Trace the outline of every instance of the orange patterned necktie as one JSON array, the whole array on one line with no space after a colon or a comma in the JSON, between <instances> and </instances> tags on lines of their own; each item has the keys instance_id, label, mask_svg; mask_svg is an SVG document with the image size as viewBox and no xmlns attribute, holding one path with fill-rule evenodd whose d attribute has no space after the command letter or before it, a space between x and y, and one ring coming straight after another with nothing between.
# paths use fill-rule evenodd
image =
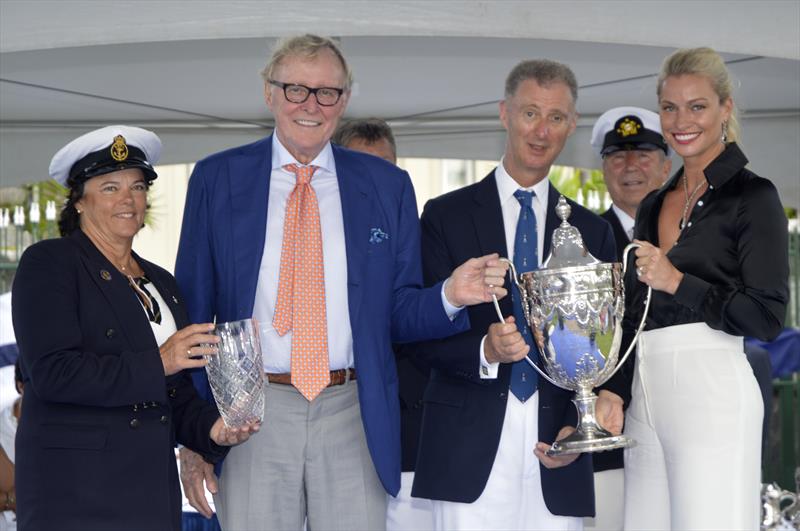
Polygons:
<instances>
[{"instance_id":1,"label":"orange patterned necktie","mask_svg":"<svg viewBox=\"0 0 800 531\"><path fill-rule=\"evenodd\" d=\"M330 382L321 230L317 197L310 183L316 167L290 164L283 167L288 171L296 174L296 184L287 201L280 267L278 293L273 321L273 325L279 335L284 336L289 330L293 331L291 354L291 383L311 402Z\"/></svg>"}]
</instances>

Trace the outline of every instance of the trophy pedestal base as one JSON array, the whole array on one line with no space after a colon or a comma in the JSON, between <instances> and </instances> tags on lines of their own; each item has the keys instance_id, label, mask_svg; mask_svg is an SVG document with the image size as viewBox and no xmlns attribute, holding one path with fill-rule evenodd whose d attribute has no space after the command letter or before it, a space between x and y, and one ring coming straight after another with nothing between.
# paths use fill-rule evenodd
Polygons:
<instances>
[{"instance_id":1,"label":"trophy pedestal base","mask_svg":"<svg viewBox=\"0 0 800 531\"><path fill-rule=\"evenodd\" d=\"M600 431L593 431L593 433L585 433L578 431L563 439L555 442L545 454L549 456L554 456L574 454L586 452L597 452L630 447L635 446L635 441L623 435L619 435L615 436L601 428Z\"/></svg>"}]
</instances>

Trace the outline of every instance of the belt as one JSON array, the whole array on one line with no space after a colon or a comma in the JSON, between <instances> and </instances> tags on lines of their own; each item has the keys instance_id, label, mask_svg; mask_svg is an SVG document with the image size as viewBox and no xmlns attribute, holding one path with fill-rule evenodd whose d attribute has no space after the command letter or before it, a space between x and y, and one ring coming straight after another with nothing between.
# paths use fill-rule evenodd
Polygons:
<instances>
[{"instance_id":1,"label":"belt","mask_svg":"<svg viewBox=\"0 0 800 531\"><path fill-rule=\"evenodd\" d=\"M354 368L330 371L330 382L327 387L333 386L342 385L348 381L348 371L349 373L349 380L356 380L356 373ZM292 385L291 380L291 373L266 373L267 379L271 383L286 385Z\"/></svg>"}]
</instances>

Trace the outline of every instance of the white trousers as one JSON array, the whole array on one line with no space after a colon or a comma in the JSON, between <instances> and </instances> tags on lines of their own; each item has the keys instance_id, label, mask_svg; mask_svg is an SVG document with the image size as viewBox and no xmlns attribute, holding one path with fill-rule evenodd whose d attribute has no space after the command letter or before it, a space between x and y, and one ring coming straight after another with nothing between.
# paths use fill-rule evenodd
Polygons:
<instances>
[{"instance_id":1,"label":"white trousers","mask_svg":"<svg viewBox=\"0 0 800 531\"><path fill-rule=\"evenodd\" d=\"M623 530L624 508L624 468L606 470L594 473L595 509L595 517L587 517L583 519L585 531L619 531Z\"/></svg>"},{"instance_id":2,"label":"white trousers","mask_svg":"<svg viewBox=\"0 0 800 531\"><path fill-rule=\"evenodd\" d=\"M387 494L388 500L386 526L386 531L431 531L434 527L431 500L422 498L412 498L411 493L414 476L414 472L402 472L400 491L396 497Z\"/></svg>"},{"instance_id":3,"label":"white trousers","mask_svg":"<svg viewBox=\"0 0 800 531\"><path fill-rule=\"evenodd\" d=\"M509 396L498 450L485 488L480 497L473 503L462 503L433 500L435 530L560 530L569 531L582 529L582 518L553 515L546 507L542 491L539 462L533 452L538 436L538 391L523 404L513 395Z\"/></svg>"},{"instance_id":4,"label":"white trousers","mask_svg":"<svg viewBox=\"0 0 800 531\"><path fill-rule=\"evenodd\" d=\"M704 322L664 328L643 333L639 340L631 403L626 416L625 433L637 441L637 446L625 451L625 529L635 530L698 529L758 529L761 449L761 431L763 404L757 383L744 354L742 338L711 329Z\"/></svg>"}]
</instances>

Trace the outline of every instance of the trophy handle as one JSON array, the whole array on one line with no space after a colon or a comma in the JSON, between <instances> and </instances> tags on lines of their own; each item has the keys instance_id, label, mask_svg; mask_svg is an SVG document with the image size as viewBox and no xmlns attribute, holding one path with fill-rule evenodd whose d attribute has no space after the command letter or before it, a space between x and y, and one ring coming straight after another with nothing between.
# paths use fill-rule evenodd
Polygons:
<instances>
[{"instance_id":1,"label":"trophy handle","mask_svg":"<svg viewBox=\"0 0 800 531\"><path fill-rule=\"evenodd\" d=\"M508 263L510 267L511 280L516 284L517 288L522 292L522 286L519 281L515 267L512 261L506 258L500 257L500 261ZM561 385L556 382L543 371L526 355L525 360L544 378L556 387L563 388ZM494 306L500 323L505 323L496 295L492 292L492 297ZM533 328L529 326L533 334Z\"/></svg>"},{"instance_id":2,"label":"trophy handle","mask_svg":"<svg viewBox=\"0 0 800 531\"><path fill-rule=\"evenodd\" d=\"M649 309L652 291L652 287L648 286L643 315L635 334L624 355L618 362L616 366L606 380L610 379L624 364L632 351L641 332L644 326ZM626 246L623 252L623 276L626 274L628 261L627 260L629 252L633 249L641 247L641 244L635 243L631 243Z\"/></svg>"}]
</instances>

